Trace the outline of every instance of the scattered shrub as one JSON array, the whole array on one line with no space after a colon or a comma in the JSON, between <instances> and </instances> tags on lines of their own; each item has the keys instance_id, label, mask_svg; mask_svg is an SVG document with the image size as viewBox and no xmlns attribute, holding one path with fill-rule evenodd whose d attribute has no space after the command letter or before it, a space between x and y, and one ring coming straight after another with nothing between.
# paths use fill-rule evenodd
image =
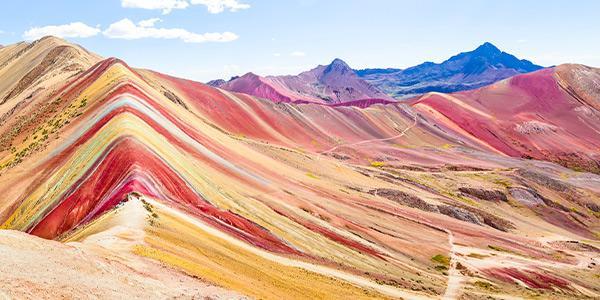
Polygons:
<instances>
[{"instance_id":1,"label":"scattered shrub","mask_svg":"<svg viewBox=\"0 0 600 300\"><path fill-rule=\"evenodd\" d=\"M381 168L381 167L385 166L385 163L381 161L372 161L370 164L372 167Z\"/></svg>"},{"instance_id":2,"label":"scattered shrub","mask_svg":"<svg viewBox=\"0 0 600 300\"><path fill-rule=\"evenodd\" d=\"M437 254L430 259L433 261L439 263L445 266L448 266L450 263L450 258L446 256L441 254Z\"/></svg>"}]
</instances>

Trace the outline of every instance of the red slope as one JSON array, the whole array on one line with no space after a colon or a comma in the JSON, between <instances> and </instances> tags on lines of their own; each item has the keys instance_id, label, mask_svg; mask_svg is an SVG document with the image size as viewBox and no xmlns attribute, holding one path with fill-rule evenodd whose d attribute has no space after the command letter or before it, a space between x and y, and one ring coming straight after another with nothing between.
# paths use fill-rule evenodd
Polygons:
<instances>
[{"instance_id":1,"label":"red slope","mask_svg":"<svg viewBox=\"0 0 600 300\"><path fill-rule=\"evenodd\" d=\"M249 73L245 75L226 83L220 87L226 90L236 92L252 95L262 98L269 99L275 102L291 102L295 100L310 100L308 99L292 99L272 86L261 77L252 73Z\"/></svg>"},{"instance_id":2,"label":"red slope","mask_svg":"<svg viewBox=\"0 0 600 300\"><path fill-rule=\"evenodd\" d=\"M440 94L428 94L412 101L411 105L425 114L434 115L438 113L447 118L441 122L447 126L458 126L477 139L508 155L554 161L566 166L580 168L596 172L600 171L600 124L597 120L600 115L593 105L585 101L574 92L567 89L572 83L566 80L558 81L562 72L572 72L576 66L564 65L514 77L480 89L452 94L448 96ZM596 69L595 74L600 74Z\"/></svg>"}]
</instances>

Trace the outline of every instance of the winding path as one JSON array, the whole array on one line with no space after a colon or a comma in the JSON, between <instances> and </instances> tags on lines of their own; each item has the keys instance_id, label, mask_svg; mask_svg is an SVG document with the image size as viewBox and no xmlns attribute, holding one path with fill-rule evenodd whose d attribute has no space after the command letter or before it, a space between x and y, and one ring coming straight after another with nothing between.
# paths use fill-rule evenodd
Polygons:
<instances>
[{"instance_id":1,"label":"winding path","mask_svg":"<svg viewBox=\"0 0 600 300\"><path fill-rule=\"evenodd\" d=\"M450 260L450 264L448 272L448 280L446 289L442 299L456 299L460 290L462 280L462 276L457 268L457 259L453 233L449 230L430 223L402 216L413 221L442 231L448 234L448 241L450 248L449 256ZM386 138L365 140L353 143L337 145L325 151L319 152L321 154L325 154L344 146L352 146L374 142L378 142L392 140L403 136L410 130L415 127L418 123L417 115L415 113L413 123L397 135Z\"/></svg>"},{"instance_id":2,"label":"winding path","mask_svg":"<svg viewBox=\"0 0 600 300\"><path fill-rule=\"evenodd\" d=\"M459 291L462 280L462 276L457 268L457 260L454 241L454 236L451 231L446 229L448 236L448 240L450 247L450 251L449 255L450 259L450 265L448 273L448 280L446 289L442 299L456 299Z\"/></svg>"},{"instance_id":3,"label":"winding path","mask_svg":"<svg viewBox=\"0 0 600 300\"><path fill-rule=\"evenodd\" d=\"M365 140L353 143L348 143L337 145L325 151L318 152L321 154L325 154L333 151L340 147L349 146L354 146L367 143L376 142L386 141L395 139L403 136L410 130L417 125L418 121L417 116L415 113L413 123L402 131L400 134L391 137L385 138L373 139Z\"/></svg>"},{"instance_id":4,"label":"winding path","mask_svg":"<svg viewBox=\"0 0 600 300\"><path fill-rule=\"evenodd\" d=\"M462 276L457 268L457 260L456 249L454 241L454 237L453 232L447 229L431 223L431 222L420 217L418 218L412 217L407 215L394 213L394 215L400 218L444 232L448 235L448 243L450 247L449 256L450 260L450 264L448 272L448 280L446 289L443 295L442 294L442 299L456 299L459 294L460 289L462 281ZM366 205L362 206L373 209L373 207ZM378 196L376 192L374 196Z\"/></svg>"}]
</instances>

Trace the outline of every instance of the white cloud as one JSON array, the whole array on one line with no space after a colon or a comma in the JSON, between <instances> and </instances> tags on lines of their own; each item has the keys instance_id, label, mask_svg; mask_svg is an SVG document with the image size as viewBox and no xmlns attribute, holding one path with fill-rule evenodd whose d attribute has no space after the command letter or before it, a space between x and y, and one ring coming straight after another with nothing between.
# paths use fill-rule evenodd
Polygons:
<instances>
[{"instance_id":1,"label":"white cloud","mask_svg":"<svg viewBox=\"0 0 600 300\"><path fill-rule=\"evenodd\" d=\"M273 56L278 57L282 56L281 55L281 53L274 53Z\"/></svg>"},{"instance_id":2,"label":"white cloud","mask_svg":"<svg viewBox=\"0 0 600 300\"><path fill-rule=\"evenodd\" d=\"M209 12L213 14L223 13L226 10L233 12L250 8L249 4L242 3L238 0L165 0L121 0L122 7L129 8L138 8L152 10L162 10L162 14L167 14L176 9L185 9L192 5L202 5L206 6Z\"/></svg>"},{"instance_id":3,"label":"white cloud","mask_svg":"<svg viewBox=\"0 0 600 300\"><path fill-rule=\"evenodd\" d=\"M191 4L196 5L200 4L201 5L205 5L210 13L217 14L222 12L227 9L231 12L235 12L246 9L250 8L250 4L241 3L237 0L191 0Z\"/></svg>"},{"instance_id":4,"label":"white cloud","mask_svg":"<svg viewBox=\"0 0 600 300\"><path fill-rule=\"evenodd\" d=\"M295 51L289 54L292 56L297 57L302 57L306 56L306 53L305 53L301 51Z\"/></svg>"},{"instance_id":5,"label":"white cloud","mask_svg":"<svg viewBox=\"0 0 600 300\"><path fill-rule=\"evenodd\" d=\"M144 20L138 22L138 25L142 27L154 27L154 26L157 22L161 22L163 21L159 18L153 18Z\"/></svg>"},{"instance_id":6,"label":"white cloud","mask_svg":"<svg viewBox=\"0 0 600 300\"><path fill-rule=\"evenodd\" d=\"M188 7L189 3L185 0L121 0L122 7L127 8L138 8L152 10L162 10L162 14L168 14L174 9L184 9Z\"/></svg>"},{"instance_id":7,"label":"white cloud","mask_svg":"<svg viewBox=\"0 0 600 300\"><path fill-rule=\"evenodd\" d=\"M23 37L27 40L33 40L38 39L45 36L51 35L64 38L85 38L94 36L98 34L101 30L98 28L92 27L80 22L73 22L73 23L61 25L53 25L41 27L35 27L31 28L23 33Z\"/></svg>"},{"instance_id":8,"label":"white cloud","mask_svg":"<svg viewBox=\"0 0 600 300\"><path fill-rule=\"evenodd\" d=\"M164 28L146 27L138 25L126 18L112 24L102 33L108 38L121 39L125 39L129 40L146 38L169 39L179 39L187 43L220 42L229 42L237 39L239 37L235 34L230 32L216 33L205 33L201 34L190 32L184 29L176 28Z\"/></svg>"}]
</instances>

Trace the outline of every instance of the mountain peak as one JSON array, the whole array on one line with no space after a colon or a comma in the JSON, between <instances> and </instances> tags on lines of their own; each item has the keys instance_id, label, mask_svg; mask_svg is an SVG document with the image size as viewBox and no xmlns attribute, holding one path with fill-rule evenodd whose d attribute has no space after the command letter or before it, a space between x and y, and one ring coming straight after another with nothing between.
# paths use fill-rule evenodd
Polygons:
<instances>
[{"instance_id":1,"label":"mountain peak","mask_svg":"<svg viewBox=\"0 0 600 300\"><path fill-rule=\"evenodd\" d=\"M338 58L336 58L328 65L326 67L323 73L326 74L334 73L343 75L346 74L353 74L354 72L347 63L342 60Z\"/></svg>"},{"instance_id":2,"label":"mountain peak","mask_svg":"<svg viewBox=\"0 0 600 300\"><path fill-rule=\"evenodd\" d=\"M257 78L260 77L260 76L252 72L247 72L246 74L242 75L241 78ZM240 77L233 76L235 77L232 77L232 79L240 78Z\"/></svg>"},{"instance_id":3,"label":"mountain peak","mask_svg":"<svg viewBox=\"0 0 600 300\"><path fill-rule=\"evenodd\" d=\"M485 42L485 43L476 48L473 52L483 54L494 54L501 53L502 51L490 42Z\"/></svg>"},{"instance_id":4,"label":"mountain peak","mask_svg":"<svg viewBox=\"0 0 600 300\"><path fill-rule=\"evenodd\" d=\"M346 62L339 58L335 58L330 64L330 66L333 65L341 66L350 68Z\"/></svg>"},{"instance_id":5,"label":"mountain peak","mask_svg":"<svg viewBox=\"0 0 600 300\"><path fill-rule=\"evenodd\" d=\"M383 69L373 69L367 72L359 72L358 76L389 94L402 98L429 92L453 92L478 88L518 74L531 72L544 68L526 60L520 59L509 53L502 51L490 42L485 42L473 50L457 54L440 63L425 62L419 65L394 72L390 72Z\"/></svg>"},{"instance_id":6,"label":"mountain peak","mask_svg":"<svg viewBox=\"0 0 600 300\"><path fill-rule=\"evenodd\" d=\"M53 41L63 43L68 43L66 40L60 37L52 35L47 35L38 39L38 41Z\"/></svg>"},{"instance_id":7,"label":"mountain peak","mask_svg":"<svg viewBox=\"0 0 600 300\"><path fill-rule=\"evenodd\" d=\"M222 79L215 79L217 80L212 80L207 82L206 84L210 86L216 87L220 87L226 84L227 82L226 80Z\"/></svg>"}]
</instances>

